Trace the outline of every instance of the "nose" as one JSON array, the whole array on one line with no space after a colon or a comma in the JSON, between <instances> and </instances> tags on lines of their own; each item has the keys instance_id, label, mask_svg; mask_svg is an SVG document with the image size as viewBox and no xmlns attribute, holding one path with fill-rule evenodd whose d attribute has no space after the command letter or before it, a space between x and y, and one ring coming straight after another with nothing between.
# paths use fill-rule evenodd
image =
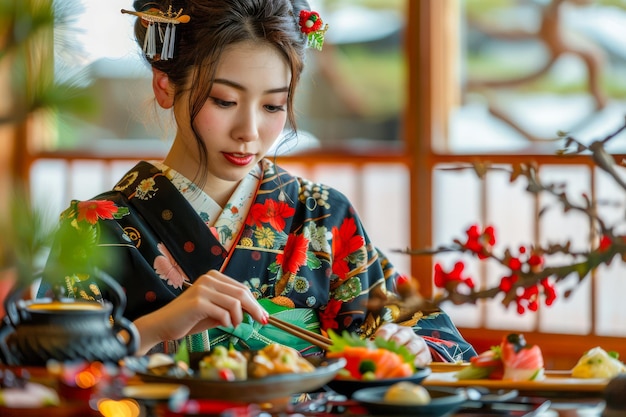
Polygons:
<instances>
[{"instance_id":1,"label":"nose","mask_svg":"<svg viewBox=\"0 0 626 417\"><path fill-rule=\"evenodd\" d=\"M235 140L247 142L257 140L259 137L258 129L259 121L259 115L252 109L243 109L238 112L235 125L234 124L232 135Z\"/></svg>"}]
</instances>

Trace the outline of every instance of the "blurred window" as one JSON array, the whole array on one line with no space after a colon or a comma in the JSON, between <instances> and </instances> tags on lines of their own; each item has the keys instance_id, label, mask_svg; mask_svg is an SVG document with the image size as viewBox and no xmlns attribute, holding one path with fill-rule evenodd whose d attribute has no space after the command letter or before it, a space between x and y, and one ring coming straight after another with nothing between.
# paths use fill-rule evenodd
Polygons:
<instances>
[{"instance_id":1,"label":"blurred window","mask_svg":"<svg viewBox=\"0 0 626 417\"><path fill-rule=\"evenodd\" d=\"M407 0L350 1L311 0L310 4L330 26L322 52L308 51L307 64L296 103L300 128L308 140L302 146L338 147L361 152L370 146L396 148L401 144L401 115L405 100L405 63L402 37ZM71 40L70 54L57 54L56 73L65 79L78 80L89 87L98 99L99 110L90 117L63 117L59 119L57 138L48 150L77 149L81 148L102 150L118 146L144 148L144 140L165 139L173 133L171 126L154 123L154 105L152 101L151 72L140 56L141 52L135 42L132 28L133 16L120 14L120 8L132 9L132 0L109 0L102 2L87 0L72 0L56 3L62 7L76 7L74 24L56 34ZM166 146L164 142L159 149L164 153Z\"/></svg>"},{"instance_id":2,"label":"blurred window","mask_svg":"<svg viewBox=\"0 0 626 417\"><path fill-rule=\"evenodd\" d=\"M606 0L462 0L460 14L460 74L457 80L461 96L450 114L448 139L432 145L437 149L451 153L525 153L552 154L563 145L556 132L565 131L582 140L597 139L621 126L626 110L626 57L626 3Z\"/></svg>"}]
</instances>

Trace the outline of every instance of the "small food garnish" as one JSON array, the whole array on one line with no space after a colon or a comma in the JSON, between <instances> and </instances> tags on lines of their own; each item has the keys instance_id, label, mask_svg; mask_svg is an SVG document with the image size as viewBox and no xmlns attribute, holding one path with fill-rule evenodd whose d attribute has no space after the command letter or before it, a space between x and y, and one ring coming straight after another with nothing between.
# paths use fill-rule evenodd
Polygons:
<instances>
[{"instance_id":1,"label":"small food garnish","mask_svg":"<svg viewBox=\"0 0 626 417\"><path fill-rule=\"evenodd\" d=\"M9 369L0 369L0 406L15 408L34 408L48 406L58 406L61 400L55 390L42 384L35 382L29 381L30 376L25 370L21 371L21 375L15 373Z\"/></svg>"},{"instance_id":2,"label":"small food garnish","mask_svg":"<svg viewBox=\"0 0 626 417\"><path fill-rule=\"evenodd\" d=\"M293 373L301 373L312 372L316 369L313 364L301 356L299 352L295 349L277 343L268 345L256 353L252 359L252 363L250 368L251 376L255 378L259 378L274 374Z\"/></svg>"},{"instance_id":3,"label":"small food garnish","mask_svg":"<svg viewBox=\"0 0 626 417\"><path fill-rule=\"evenodd\" d=\"M390 403L408 405L424 405L430 403L431 399L429 392L423 386L405 381L404 381L391 385L384 395L384 401Z\"/></svg>"},{"instance_id":4,"label":"small food garnish","mask_svg":"<svg viewBox=\"0 0 626 417\"><path fill-rule=\"evenodd\" d=\"M461 380L468 379L502 379L503 373L503 365L501 357L501 351L500 346L493 346L491 349L471 358L470 359L470 366L467 366L456 374L457 379Z\"/></svg>"},{"instance_id":5,"label":"small food garnish","mask_svg":"<svg viewBox=\"0 0 626 417\"><path fill-rule=\"evenodd\" d=\"M174 366L175 363L173 358L167 354L161 353L154 353L149 356L148 361L147 370L152 374L161 376L167 374L170 368Z\"/></svg>"},{"instance_id":6,"label":"small food garnish","mask_svg":"<svg viewBox=\"0 0 626 417\"><path fill-rule=\"evenodd\" d=\"M148 363L146 367L148 373L159 376L170 376L182 378L188 376L192 373L189 368L188 363L181 361L176 361L175 357L162 353L153 353L148 358Z\"/></svg>"},{"instance_id":7,"label":"small food garnish","mask_svg":"<svg viewBox=\"0 0 626 417\"><path fill-rule=\"evenodd\" d=\"M538 345L528 345L525 340L523 334L510 334L502 339L501 345L493 346L487 351L483 352L477 356L471 358L469 366L456 373L457 379L461 380L474 379L531 380L538 380L543 378L543 368L544 364L541 350Z\"/></svg>"},{"instance_id":8,"label":"small food garnish","mask_svg":"<svg viewBox=\"0 0 626 417\"><path fill-rule=\"evenodd\" d=\"M572 370L572 376L576 378L612 378L621 373L626 373L626 365L620 361L616 352L607 352L600 347L594 347L582 356Z\"/></svg>"},{"instance_id":9,"label":"small food garnish","mask_svg":"<svg viewBox=\"0 0 626 417\"><path fill-rule=\"evenodd\" d=\"M415 368L413 364L414 357L404 346L400 346L393 342L378 338L373 341L361 339L357 336L344 331L340 336L330 330L329 335L333 343L326 356L330 358L345 358L347 362L343 372L338 373L336 379L367 380L409 377L415 373Z\"/></svg>"},{"instance_id":10,"label":"small food garnish","mask_svg":"<svg viewBox=\"0 0 626 417\"><path fill-rule=\"evenodd\" d=\"M540 380L544 378L544 362L542 352L539 346L527 344L522 334L509 334L503 341L501 345L502 359L504 370L503 380L523 381L528 380Z\"/></svg>"},{"instance_id":11,"label":"small food garnish","mask_svg":"<svg viewBox=\"0 0 626 417\"><path fill-rule=\"evenodd\" d=\"M210 354L204 357L199 363L200 378L211 380L224 380L228 381L237 380L243 380L247 379L247 374L248 362L245 356L240 352L232 348L228 350L226 347L218 345L212 350Z\"/></svg>"}]
</instances>

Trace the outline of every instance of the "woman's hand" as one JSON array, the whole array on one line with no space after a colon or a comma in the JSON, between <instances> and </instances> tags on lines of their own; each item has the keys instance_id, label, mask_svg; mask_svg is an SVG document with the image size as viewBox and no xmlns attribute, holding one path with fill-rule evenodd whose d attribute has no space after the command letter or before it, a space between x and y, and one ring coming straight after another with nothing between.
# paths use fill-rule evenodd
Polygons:
<instances>
[{"instance_id":1,"label":"woman's hand","mask_svg":"<svg viewBox=\"0 0 626 417\"><path fill-rule=\"evenodd\" d=\"M206 329L218 326L235 327L241 323L245 311L255 320L266 325L269 315L254 298L248 287L217 271L212 270L201 276L179 296L160 309L137 319L134 323L140 334L140 347L137 354L144 354L152 347L160 342L170 340L177 340L187 335L197 333Z\"/></svg>"},{"instance_id":2,"label":"woman's hand","mask_svg":"<svg viewBox=\"0 0 626 417\"><path fill-rule=\"evenodd\" d=\"M375 334L376 337L380 337L386 340L391 340L396 342L397 344L405 346L415 357L414 365L418 367L422 367L426 366L432 362L432 356L428 347L424 339L415 333L411 327L403 326L393 323L385 323L379 328Z\"/></svg>"}]
</instances>

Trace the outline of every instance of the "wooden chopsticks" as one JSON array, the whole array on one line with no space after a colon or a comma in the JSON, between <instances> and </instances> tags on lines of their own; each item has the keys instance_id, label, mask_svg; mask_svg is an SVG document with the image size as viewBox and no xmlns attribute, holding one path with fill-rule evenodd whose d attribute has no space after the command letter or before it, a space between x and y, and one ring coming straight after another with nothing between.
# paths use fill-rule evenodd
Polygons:
<instances>
[{"instance_id":1,"label":"wooden chopsticks","mask_svg":"<svg viewBox=\"0 0 626 417\"><path fill-rule=\"evenodd\" d=\"M324 350L328 350L332 344L331 340L317 333L299 327L291 323L284 321L273 316L269 316L269 324L270 324L282 330L306 341Z\"/></svg>"}]
</instances>

